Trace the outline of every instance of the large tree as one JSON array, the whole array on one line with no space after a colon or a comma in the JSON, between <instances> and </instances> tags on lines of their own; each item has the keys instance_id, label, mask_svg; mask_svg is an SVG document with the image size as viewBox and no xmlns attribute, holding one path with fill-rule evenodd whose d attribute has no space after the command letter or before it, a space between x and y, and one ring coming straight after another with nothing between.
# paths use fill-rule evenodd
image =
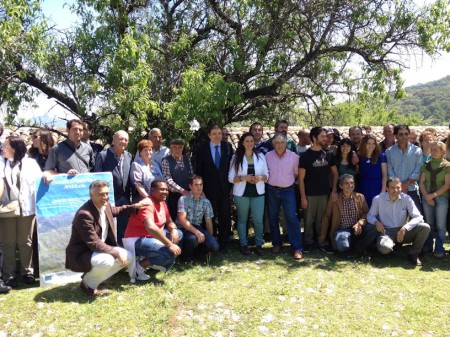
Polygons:
<instances>
[{"instance_id":1,"label":"large tree","mask_svg":"<svg viewBox=\"0 0 450 337\"><path fill-rule=\"evenodd\" d=\"M59 31L48 26L39 8L39 1L23 0L0 0L0 102L7 105L12 117L23 101L30 101L37 92L45 94L79 117L117 129L133 126L137 135L149 127L158 126L172 134L186 133L190 121L195 118L204 126L211 119L227 124L257 119L269 119L275 116L287 116L293 111L309 112L311 124L322 116L335 102L361 95L365 98L402 94L401 70L407 57L415 53L425 53L432 55L449 50L449 2L438 0L425 7L418 7L413 0L227 0L171 0L78 0L72 9L80 20L72 30Z\"/></svg>"}]
</instances>

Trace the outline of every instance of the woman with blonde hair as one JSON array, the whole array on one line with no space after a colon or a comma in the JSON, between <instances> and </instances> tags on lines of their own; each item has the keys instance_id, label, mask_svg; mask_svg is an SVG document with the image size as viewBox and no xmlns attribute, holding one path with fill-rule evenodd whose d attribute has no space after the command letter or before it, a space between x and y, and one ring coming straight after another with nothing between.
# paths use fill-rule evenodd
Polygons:
<instances>
[{"instance_id":1,"label":"woman with blonde hair","mask_svg":"<svg viewBox=\"0 0 450 337\"><path fill-rule=\"evenodd\" d=\"M431 159L431 147L432 143L436 141L436 138L434 134L430 131L424 130L421 134L419 138L419 143L422 150L422 162L424 163L429 160Z\"/></svg>"},{"instance_id":2,"label":"woman with blonde hair","mask_svg":"<svg viewBox=\"0 0 450 337\"><path fill-rule=\"evenodd\" d=\"M444 158L446 151L446 145L440 141L431 143L431 154L432 158L425 163L421 168L421 174L419 184L420 190L422 194L422 199L425 221L430 225L431 229L430 234L423 248L425 252L429 252L433 251L433 236L436 235L434 254L435 258L442 258L445 254L444 246L448 208L448 204L450 183L450 163Z\"/></svg>"}]
</instances>

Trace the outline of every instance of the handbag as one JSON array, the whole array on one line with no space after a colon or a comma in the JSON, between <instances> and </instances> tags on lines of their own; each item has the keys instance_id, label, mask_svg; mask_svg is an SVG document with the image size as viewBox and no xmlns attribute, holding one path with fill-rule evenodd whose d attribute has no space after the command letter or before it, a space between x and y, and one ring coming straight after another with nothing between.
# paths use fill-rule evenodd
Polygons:
<instances>
[{"instance_id":1,"label":"handbag","mask_svg":"<svg viewBox=\"0 0 450 337\"><path fill-rule=\"evenodd\" d=\"M18 200L14 200L12 201L1 203L0 201L0 218L10 218L20 216L20 207L19 202Z\"/></svg>"},{"instance_id":2,"label":"handbag","mask_svg":"<svg viewBox=\"0 0 450 337\"><path fill-rule=\"evenodd\" d=\"M21 210L19 202L19 200L13 200L11 201L0 201L0 218L10 218L17 217L21 215ZM10 195L10 187L5 177L4 180L6 191L3 191L8 193L8 198Z\"/></svg>"}]
</instances>

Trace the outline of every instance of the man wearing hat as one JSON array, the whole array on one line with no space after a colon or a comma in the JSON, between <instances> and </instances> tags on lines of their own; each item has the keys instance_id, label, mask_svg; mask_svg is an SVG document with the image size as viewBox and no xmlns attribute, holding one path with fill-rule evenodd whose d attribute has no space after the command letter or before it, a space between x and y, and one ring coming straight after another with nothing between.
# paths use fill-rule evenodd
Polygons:
<instances>
[{"instance_id":1,"label":"man wearing hat","mask_svg":"<svg viewBox=\"0 0 450 337\"><path fill-rule=\"evenodd\" d=\"M189 157L183 153L185 142L181 139L175 139L170 142L170 154L162 159L162 171L164 178L168 184L169 192L168 202L167 203L170 215L172 219L176 219L177 215L178 207L177 208L179 198L183 195L189 195L189 179L193 174L193 169Z\"/></svg>"},{"instance_id":2,"label":"man wearing hat","mask_svg":"<svg viewBox=\"0 0 450 337\"><path fill-rule=\"evenodd\" d=\"M335 155L337 150L337 146L334 144L335 136L334 130L330 127L329 128L325 128L327 141L326 142L326 147L324 147L325 150L330 151Z\"/></svg>"}]
</instances>

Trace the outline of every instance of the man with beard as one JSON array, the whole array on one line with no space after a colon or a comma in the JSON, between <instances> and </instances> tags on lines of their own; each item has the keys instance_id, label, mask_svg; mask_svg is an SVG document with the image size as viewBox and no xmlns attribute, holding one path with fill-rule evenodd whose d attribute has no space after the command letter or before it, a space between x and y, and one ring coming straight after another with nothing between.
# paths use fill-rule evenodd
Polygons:
<instances>
[{"instance_id":1,"label":"man with beard","mask_svg":"<svg viewBox=\"0 0 450 337\"><path fill-rule=\"evenodd\" d=\"M349 129L349 137L354 145L358 149L362 139L363 135L362 128L359 126L354 126L350 128Z\"/></svg>"},{"instance_id":2,"label":"man with beard","mask_svg":"<svg viewBox=\"0 0 450 337\"><path fill-rule=\"evenodd\" d=\"M287 149L297 154L297 145L293 139L288 136L288 130L289 124L287 120L281 119L282 120L277 120L275 124L275 134L279 134L279 133L283 134L286 138L287 142ZM273 150L274 148L273 141L274 137L273 137L268 140L267 140L263 146L264 150L265 149L263 153L266 153Z\"/></svg>"},{"instance_id":3,"label":"man with beard","mask_svg":"<svg viewBox=\"0 0 450 337\"><path fill-rule=\"evenodd\" d=\"M332 201L337 201L337 186L338 174L334 155L329 151L323 150L327 143L326 130L321 127L313 127L310 132L310 138L312 142L312 146L301 155L299 165L299 174L298 178L301 200L301 205L304 211L304 241L303 250L306 254L313 246L315 238L320 235L322 219L325 212L329 194ZM333 251L326 241L321 245L321 249L327 253L333 254ZM332 178L332 189L330 194L330 173Z\"/></svg>"}]
</instances>

